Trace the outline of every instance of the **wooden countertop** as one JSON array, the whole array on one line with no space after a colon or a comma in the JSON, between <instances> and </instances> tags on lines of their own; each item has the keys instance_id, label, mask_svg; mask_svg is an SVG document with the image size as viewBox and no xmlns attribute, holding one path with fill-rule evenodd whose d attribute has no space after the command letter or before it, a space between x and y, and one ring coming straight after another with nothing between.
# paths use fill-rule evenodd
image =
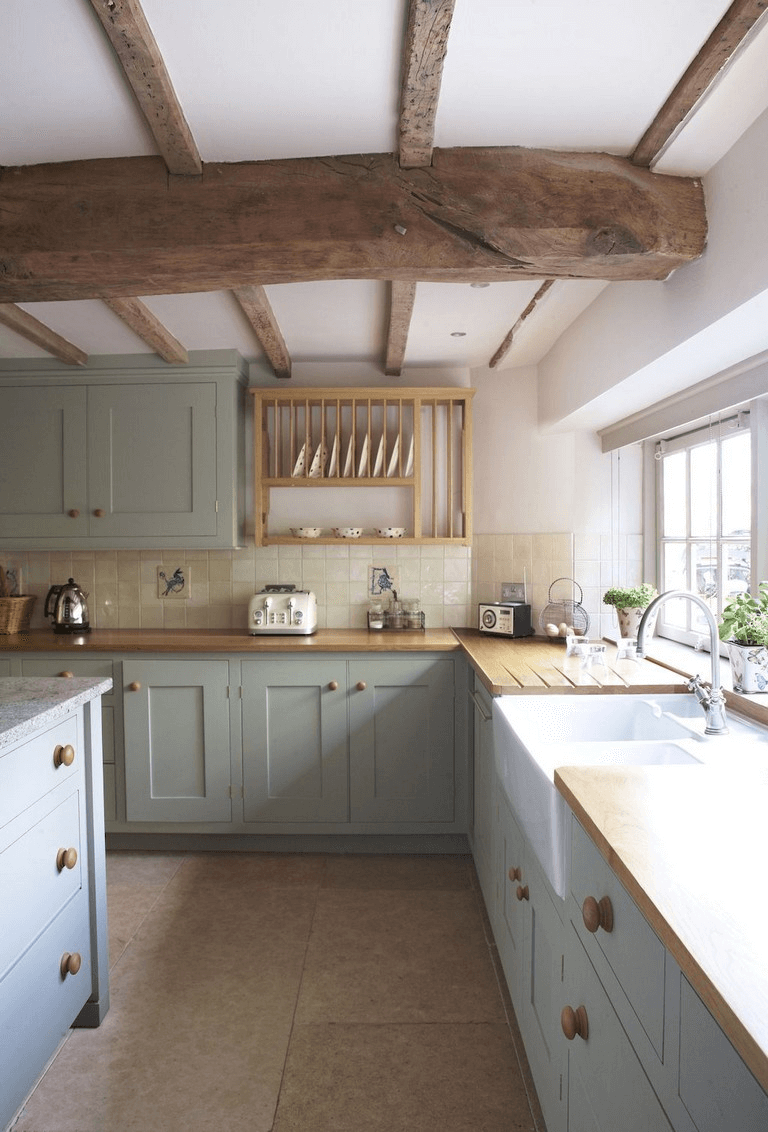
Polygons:
<instances>
[{"instance_id":1,"label":"wooden countertop","mask_svg":"<svg viewBox=\"0 0 768 1132\"><path fill-rule=\"evenodd\" d=\"M244 630L197 630L95 629L85 635L56 634L50 629L43 628L0 637L0 651L5 652L130 652L241 653L252 654L281 652L296 653L343 652L393 652L458 651L459 644L450 629L429 629L422 631L386 631L370 632L364 629L321 629L309 636L251 636Z\"/></svg>"},{"instance_id":2,"label":"wooden countertop","mask_svg":"<svg viewBox=\"0 0 768 1132\"><path fill-rule=\"evenodd\" d=\"M484 686L493 695L525 694L588 693L685 691L685 680L681 675L649 660L635 661L616 661L617 647L606 642L606 665L596 666L588 673L581 669L579 657L566 657L564 643L554 643L543 637L509 639L491 636L474 629L453 629L455 634Z\"/></svg>"},{"instance_id":3,"label":"wooden countertop","mask_svg":"<svg viewBox=\"0 0 768 1132\"><path fill-rule=\"evenodd\" d=\"M768 810L768 769L721 769L710 766L565 767L555 771L555 783L572 809L764 1089L768 1092L768 907L763 890L766 855L765 821Z\"/></svg>"}]
</instances>

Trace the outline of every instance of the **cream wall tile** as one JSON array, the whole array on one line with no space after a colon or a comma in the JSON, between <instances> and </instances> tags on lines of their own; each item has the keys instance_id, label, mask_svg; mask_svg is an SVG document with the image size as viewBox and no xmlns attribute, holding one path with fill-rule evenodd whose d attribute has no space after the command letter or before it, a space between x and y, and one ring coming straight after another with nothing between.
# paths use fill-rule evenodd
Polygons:
<instances>
[{"instance_id":1,"label":"cream wall tile","mask_svg":"<svg viewBox=\"0 0 768 1132\"><path fill-rule=\"evenodd\" d=\"M444 559L443 576L445 581L467 581L470 575L469 566L469 560L466 558L448 558Z\"/></svg>"}]
</instances>

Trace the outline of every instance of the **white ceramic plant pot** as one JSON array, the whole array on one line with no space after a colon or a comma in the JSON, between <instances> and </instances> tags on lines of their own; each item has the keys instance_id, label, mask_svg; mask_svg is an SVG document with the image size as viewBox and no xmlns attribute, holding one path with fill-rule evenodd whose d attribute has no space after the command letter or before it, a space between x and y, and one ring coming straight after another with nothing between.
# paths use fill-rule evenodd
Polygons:
<instances>
[{"instance_id":1,"label":"white ceramic plant pot","mask_svg":"<svg viewBox=\"0 0 768 1132\"><path fill-rule=\"evenodd\" d=\"M736 642L727 642L731 667L733 687L734 691L747 693L760 692L768 692L768 648L761 646L752 646L740 644Z\"/></svg>"},{"instance_id":2,"label":"white ceramic plant pot","mask_svg":"<svg viewBox=\"0 0 768 1132\"><path fill-rule=\"evenodd\" d=\"M620 638L637 638L639 626L646 607L617 607L616 611L618 619L619 631ZM648 631L652 636L655 620L655 615L648 627Z\"/></svg>"}]
</instances>

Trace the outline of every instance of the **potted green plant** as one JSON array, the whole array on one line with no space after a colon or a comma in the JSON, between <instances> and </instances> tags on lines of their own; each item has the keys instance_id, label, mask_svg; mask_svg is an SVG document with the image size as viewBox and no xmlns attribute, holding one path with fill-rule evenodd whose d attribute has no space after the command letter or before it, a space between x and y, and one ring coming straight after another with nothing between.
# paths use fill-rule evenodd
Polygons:
<instances>
[{"instance_id":1,"label":"potted green plant","mask_svg":"<svg viewBox=\"0 0 768 1132\"><path fill-rule=\"evenodd\" d=\"M734 690L740 692L768 692L768 581L763 581L759 584L757 598L748 593L739 594L729 599L723 610L722 619L718 629L720 638L727 643L731 667Z\"/></svg>"},{"instance_id":2,"label":"potted green plant","mask_svg":"<svg viewBox=\"0 0 768 1132\"><path fill-rule=\"evenodd\" d=\"M657 591L653 583L643 582L636 586L622 588L618 587L607 590L603 597L603 602L616 608L619 625L619 633L622 638L629 638L636 637L640 621L646 608L657 595Z\"/></svg>"}]
</instances>

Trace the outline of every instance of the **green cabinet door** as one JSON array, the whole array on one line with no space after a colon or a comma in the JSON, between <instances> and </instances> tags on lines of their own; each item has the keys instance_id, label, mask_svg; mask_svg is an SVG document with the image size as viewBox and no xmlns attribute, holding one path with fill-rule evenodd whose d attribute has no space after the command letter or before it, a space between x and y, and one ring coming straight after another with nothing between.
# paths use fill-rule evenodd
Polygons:
<instances>
[{"instance_id":1,"label":"green cabinet door","mask_svg":"<svg viewBox=\"0 0 768 1132\"><path fill-rule=\"evenodd\" d=\"M352 822L450 822L454 815L454 660L417 658L349 661L350 811Z\"/></svg>"},{"instance_id":2,"label":"green cabinet door","mask_svg":"<svg viewBox=\"0 0 768 1132\"><path fill-rule=\"evenodd\" d=\"M242 661L242 694L244 817L245 822L325 822L344 823L349 820L346 682L346 660L306 660L295 659Z\"/></svg>"},{"instance_id":3,"label":"green cabinet door","mask_svg":"<svg viewBox=\"0 0 768 1132\"><path fill-rule=\"evenodd\" d=\"M228 689L230 664L225 660L157 660L127 659L123 662L125 771L126 777L126 817L129 822L231 822L230 734Z\"/></svg>"}]
</instances>

